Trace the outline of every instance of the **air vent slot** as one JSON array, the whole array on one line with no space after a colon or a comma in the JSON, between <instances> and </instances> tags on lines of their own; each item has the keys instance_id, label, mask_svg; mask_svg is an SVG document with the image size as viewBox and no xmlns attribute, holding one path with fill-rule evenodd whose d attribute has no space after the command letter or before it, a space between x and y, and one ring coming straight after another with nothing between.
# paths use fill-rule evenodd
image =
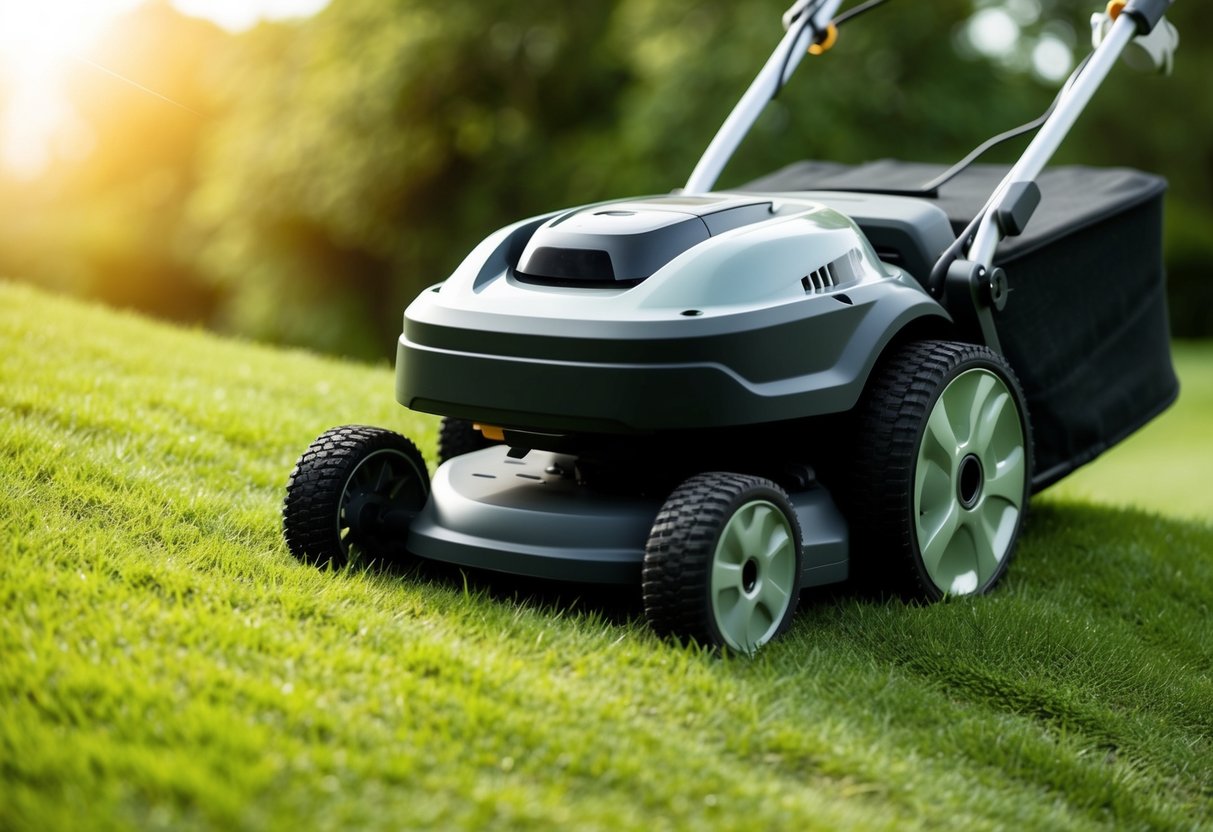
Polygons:
<instances>
[{"instance_id":1,"label":"air vent slot","mask_svg":"<svg viewBox=\"0 0 1213 832\"><path fill-rule=\"evenodd\" d=\"M859 253L857 249L853 249L845 255L802 277L801 284L807 294L818 294L830 291L840 286L854 282L859 274Z\"/></svg>"},{"instance_id":2,"label":"air vent slot","mask_svg":"<svg viewBox=\"0 0 1213 832\"><path fill-rule=\"evenodd\" d=\"M823 292L833 288L837 284L832 269L833 264L828 264L821 268L813 271L800 280L806 293L813 294Z\"/></svg>"}]
</instances>

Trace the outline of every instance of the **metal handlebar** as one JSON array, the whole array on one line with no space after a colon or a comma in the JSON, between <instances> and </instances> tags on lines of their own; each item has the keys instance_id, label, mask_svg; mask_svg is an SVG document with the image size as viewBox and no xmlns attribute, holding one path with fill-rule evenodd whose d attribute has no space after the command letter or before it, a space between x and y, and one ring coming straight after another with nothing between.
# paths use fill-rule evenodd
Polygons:
<instances>
[{"instance_id":1,"label":"metal handlebar","mask_svg":"<svg viewBox=\"0 0 1213 832\"><path fill-rule=\"evenodd\" d=\"M794 72L818 32L824 31L841 4L841 0L799 0L783 15L787 32L713 138L689 177L684 189L687 193L705 193L711 191L724 167L769 102Z\"/></svg>"}]
</instances>

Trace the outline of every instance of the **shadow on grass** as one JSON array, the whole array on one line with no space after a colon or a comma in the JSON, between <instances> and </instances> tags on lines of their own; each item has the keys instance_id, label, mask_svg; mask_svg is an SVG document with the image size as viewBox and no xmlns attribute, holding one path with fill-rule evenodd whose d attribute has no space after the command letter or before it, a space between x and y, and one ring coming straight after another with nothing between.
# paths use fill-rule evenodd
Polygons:
<instances>
[{"instance_id":1,"label":"shadow on grass","mask_svg":"<svg viewBox=\"0 0 1213 832\"><path fill-rule=\"evenodd\" d=\"M529 577L413 557L406 562L389 564L381 568L372 567L371 571L399 579L431 583L448 589L463 590L489 598L495 602L565 615L593 614L609 624L620 625L644 619L640 583L620 585L571 582Z\"/></svg>"},{"instance_id":2,"label":"shadow on grass","mask_svg":"<svg viewBox=\"0 0 1213 832\"><path fill-rule=\"evenodd\" d=\"M1125 581L1157 588L1174 583L1168 579L1169 564L1184 562L1192 571L1192 555L1204 552L1213 536L1209 527L1141 512L1045 500L1034 506L1009 572L992 596L1012 595L1040 599L1052 594L1059 583L1065 583L1076 608L1094 602L1107 606L1110 587L1122 586ZM399 563L370 567L368 571L395 579L424 582L451 589L473 592L500 603L560 614L593 615L614 626L644 621L640 583L624 585L582 583L518 576L480 568L460 566L411 557ZM804 589L798 607L804 618L834 617L845 607L889 607L909 611L920 606L902 603L860 576L841 583ZM1211 572L1210 557L1196 572ZM1171 586L1171 594L1184 591L1179 586Z\"/></svg>"},{"instance_id":3,"label":"shadow on grass","mask_svg":"<svg viewBox=\"0 0 1213 832\"><path fill-rule=\"evenodd\" d=\"M610 625L642 624L645 618L642 591L639 579L633 584L608 584L577 582L515 575L483 568L457 565L409 555L400 561L372 564L366 567L367 572L394 580L427 583L450 590L469 592L506 605L523 607L559 615L591 615ZM827 607L858 601L878 604L898 601L868 584L856 581L804 588L800 593L799 610Z\"/></svg>"}]
</instances>

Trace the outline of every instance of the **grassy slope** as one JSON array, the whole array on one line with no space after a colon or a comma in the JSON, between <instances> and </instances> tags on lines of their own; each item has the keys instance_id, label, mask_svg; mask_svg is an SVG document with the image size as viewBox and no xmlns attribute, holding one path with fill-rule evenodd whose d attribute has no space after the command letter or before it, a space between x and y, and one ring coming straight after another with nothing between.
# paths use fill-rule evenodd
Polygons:
<instances>
[{"instance_id":1,"label":"grassy slope","mask_svg":"<svg viewBox=\"0 0 1213 832\"><path fill-rule=\"evenodd\" d=\"M573 828L1097 828L1185 828L1213 822L1213 531L1208 526L1077 504L1042 503L1004 588L988 598L921 609L826 597L807 599L791 634L753 660L718 659L656 640L636 620L584 604L520 602L442 578L320 572L292 563L277 539L280 486L295 456L313 435L334 422L365 421L403 429L431 448L434 425L394 405L390 372L229 342L84 307L0 283L0 790L0 829L148 828Z\"/></svg>"},{"instance_id":2,"label":"grassy slope","mask_svg":"<svg viewBox=\"0 0 1213 832\"><path fill-rule=\"evenodd\" d=\"M1208 473L1213 466L1213 341L1175 344L1175 355L1182 386L1180 398L1168 411L1088 466L1064 480L1048 492L1050 497L1091 500L1109 504L1138 507L1173 515L1208 521L1213 518L1213 484Z\"/></svg>"}]
</instances>

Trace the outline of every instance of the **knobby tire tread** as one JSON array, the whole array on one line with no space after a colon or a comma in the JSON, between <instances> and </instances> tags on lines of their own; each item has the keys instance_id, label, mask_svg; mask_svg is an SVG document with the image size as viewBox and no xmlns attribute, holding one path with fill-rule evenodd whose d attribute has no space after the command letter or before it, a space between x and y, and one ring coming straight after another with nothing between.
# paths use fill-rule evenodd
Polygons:
<instances>
[{"instance_id":1,"label":"knobby tire tread","mask_svg":"<svg viewBox=\"0 0 1213 832\"><path fill-rule=\"evenodd\" d=\"M330 429L314 440L300 457L288 478L282 510L284 540L290 553L302 562L322 566L329 563L336 568L345 564L346 558L336 531L341 492L352 471L368 453L383 448L396 448L415 455L416 460L422 460L420 453L411 441L397 433L381 428L362 425L347 425Z\"/></svg>"},{"instance_id":2,"label":"knobby tire tread","mask_svg":"<svg viewBox=\"0 0 1213 832\"><path fill-rule=\"evenodd\" d=\"M756 476L721 472L710 472L691 477L674 491L657 516L646 545L642 575L642 592L646 617L653 630L662 636L720 647L721 637L715 625L708 596L712 559L718 538L742 495L757 489L767 490L788 500L780 487L768 479ZM789 608L775 636L784 631L793 617L798 599L799 579L798 573ZM799 524L793 511L789 517L799 541Z\"/></svg>"},{"instance_id":3,"label":"knobby tire tread","mask_svg":"<svg viewBox=\"0 0 1213 832\"><path fill-rule=\"evenodd\" d=\"M439 463L445 462L453 458L486 448L496 443L487 439L473 427L473 423L468 420L444 416L440 423L437 447Z\"/></svg>"},{"instance_id":4,"label":"knobby tire tread","mask_svg":"<svg viewBox=\"0 0 1213 832\"><path fill-rule=\"evenodd\" d=\"M1010 366L986 346L952 341L908 342L876 368L856 408L854 463L850 470L844 501L852 535L852 574L861 586L910 601L936 601L943 594L918 567L916 533L913 503L914 473L922 427L948 380L964 368L979 366L998 369L1018 399L1030 474L1031 432L1021 387ZM1021 517L1027 513L1026 499L1021 509Z\"/></svg>"}]
</instances>

